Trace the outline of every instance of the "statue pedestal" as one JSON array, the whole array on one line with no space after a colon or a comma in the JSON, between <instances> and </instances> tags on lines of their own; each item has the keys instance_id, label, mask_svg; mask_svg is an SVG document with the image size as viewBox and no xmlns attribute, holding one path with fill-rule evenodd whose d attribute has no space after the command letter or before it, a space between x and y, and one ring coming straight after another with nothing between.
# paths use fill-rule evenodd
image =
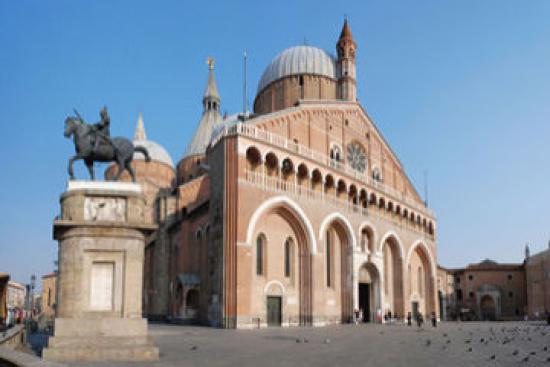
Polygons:
<instances>
[{"instance_id":1,"label":"statue pedestal","mask_svg":"<svg viewBox=\"0 0 550 367\"><path fill-rule=\"evenodd\" d=\"M59 361L122 361L157 360L160 354L147 333L147 322L142 317L142 299L144 248L145 236L155 230L156 226L144 224L144 200L140 186L132 183L85 181L69 181L67 191L61 195L61 217L54 221L53 231L54 239L59 240L59 273L54 337L49 338L48 348L43 350L43 359Z\"/></svg>"}]
</instances>

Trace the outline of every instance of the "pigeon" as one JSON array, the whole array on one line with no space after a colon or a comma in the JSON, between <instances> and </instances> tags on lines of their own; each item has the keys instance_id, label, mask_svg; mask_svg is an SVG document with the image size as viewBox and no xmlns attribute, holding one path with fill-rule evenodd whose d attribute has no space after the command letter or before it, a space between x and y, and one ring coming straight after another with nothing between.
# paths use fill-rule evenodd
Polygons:
<instances>
[{"instance_id":1,"label":"pigeon","mask_svg":"<svg viewBox=\"0 0 550 367\"><path fill-rule=\"evenodd\" d=\"M480 343L482 343L486 340L483 338L482 338L480 339Z\"/></svg>"},{"instance_id":2,"label":"pigeon","mask_svg":"<svg viewBox=\"0 0 550 367\"><path fill-rule=\"evenodd\" d=\"M331 342L329 338L326 338L324 341L325 344L329 344Z\"/></svg>"},{"instance_id":3,"label":"pigeon","mask_svg":"<svg viewBox=\"0 0 550 367\"><path fill-rule=\"evenodd\" d=\"M302 343L302 340L299 338L297 338L296 341L296 343Z\"/></svg>"},{"instance_id":4,"label":"pigeon","mask_svg":"<svg viewBox=\"0 0 550 367\"><path fill-rule=\"evenodd\" d=\"M529 361L529 356L525 356L527 357L523 358L524 363L525 362Z\"/></svg>"},{"instance_id":5,"label":"pigeon","mask_svg":"<svg viewBox=\"0 0 550 367\"><path fill-rule=\"evenodd\" d=\"M548 346L544 346L543 350L546 351L548 351Z\"/></svg>"},{"instance_id":6,"label":"pigeon","mask_svg":"<svg viewBox=\"0 0 550 367\"><path fill-rule=\"evenodd\" d=\"M426 346L430 346L431 344L431 340L427 339L429 340L426 340Z\"/></svg>"},{"instance_id":7,"label":"pigeon","mask_svg":"<svg viewBox=\"0 0 550 367\"><path fill-rule=\"evenodd\" d=\"M467 340L466 339L465 344L470 344L471 342L471 340Z\"/></svg>"},{"instance_id":8,"label":"pigeon","mask_svg":"<svg viewBox=\"0 0 550 367\"><path fill-rule=\"evenodd\" d=\"M534 355L536 355L536 353L537 352L533 351L529 354Z\"/></svg>"},{"instance_id":9,"label":"pigeon","mask_svg":"<svg viewBox=\"0 0 550 367\"><path fill-rule=\"evenodd\" d=\"M194 345L189 349L193 350L193 351L198 349L199 348L195 345Z\"/></svg>"},{"instance_id":10,"label":"pigeon","mask_svg":"<svg viewBox=\"0 0 550 367\"><path fill-rule=\"evenodd\" d=\"M514 350L512 354L513 355L515 356L518 355L519 351L518 350Z\"/></svg>"},{"instance_id":11,"label":"pigeon","mask_svg":"<svg viewBox=\"0 0 550 367\"><path fill-rule=\"evenodd\" d=\"M496 355L494 353L490 358L491 360L495 360L496 359Z\"/></svg>"},{"instance_id":12,"label":"pigeon","mask_svg":"<svg viewBox=\"0 0 550 367\"><path fill-rule=\"evenodd\" d=\"M451 343L451 340L447 340L446 343L449 344Z\"/></svg>"},{"instance_id":13,"label":"pigeon","mask_svg":"<svg viewBox=\"0 0 550 367\"><path fill-rule=\"evenodd\" d=\"M472 347L468 348L468 352L472 352L472 348L470 348Z\"/></svg>"}]
</instances>

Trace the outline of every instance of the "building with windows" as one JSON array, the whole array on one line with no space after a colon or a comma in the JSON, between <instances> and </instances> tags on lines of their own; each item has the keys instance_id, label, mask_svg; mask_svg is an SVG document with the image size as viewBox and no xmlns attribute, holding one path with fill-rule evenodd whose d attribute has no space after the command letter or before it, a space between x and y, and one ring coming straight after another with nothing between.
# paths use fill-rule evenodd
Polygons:
<instances>
[{"instance_id":1,"label":"building with windows","mask_svg":"<svg viewBox=\"0 0 550 367\"><path fill-rule=\"evenodd\" d=\"M55 272L42 276L42 288L40 300L40 304L41 312L43 316L49 319L53 319L55 316L56 301L57 287L57 274L58 273Z\"/></svg>"},{"instance_id":2,"label":"building with windows","mask_svg":"<svg viewBox=\"0 0 550 367\"><path fill-rule=\"evenodd\" d=\"M525 268L525 263L511 264L499 264L489 259L476 264L471 264L464 268L456 269L442 269L447 281L447 293L439 293L445 300L445 306L446 319L452 320L456 319L469 320L512 320L523 319L527 312L527 302Z\"/></svg>"},{"instance_id":3,"label":"building with windows","mask_svg":"<svg viewBox=\"0 0 550 367\"><path fill-rule=\"evenodd\" d=\"M264 69L254 101L254 111L223 118L220 113L221 99L214 76L214 60L209 58L209 76L202 103L203 113L191 142L175 167L162 147L146 140L142 118L138 123L136 138L150 148L152 162L147 163L137 155L134 164L138 180L143 186L149 210L148 219L159 228L148 240L145 257L144 310L149 318L168 319L231 328L302 325L324 325L351 321L355 310L362 309L365 322L387 313L403 318L408 313L439 314L436 256L436 216L423 201L407 176L401 163L382 133L357 99L356 63L357 49L349 24L345 22L335 45L336 55L312 46L294 46L283 51ZM105 172L108 178L115 174L112 166Z\"/></svg>"}]
</instances>

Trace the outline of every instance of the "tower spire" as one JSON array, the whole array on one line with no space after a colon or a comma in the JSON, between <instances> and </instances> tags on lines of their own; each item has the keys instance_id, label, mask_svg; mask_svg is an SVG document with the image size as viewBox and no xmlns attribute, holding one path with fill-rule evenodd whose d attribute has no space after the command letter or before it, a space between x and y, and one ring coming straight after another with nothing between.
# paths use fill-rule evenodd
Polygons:
<instances>
[{"instance_id":1,"label":"tower spire","mask_svg":"<svg viewBox=\"0 0 550 367\"><path fill-rule=\"evenodd\" d=\"M142 117L142 113L140 112L139 111L138 117L138 121L136 127L134 138L136 140L142 140L140 141L146 140L146 134Z\"/></svg>"},{"instance_id":2,"label":"tower spire","mask_svg":"<svg viewBox=\"0 0 550 367\"><path fill-rule=\"evenodd\" d=\"M204 94L203 98L203 102L204 112L211 111L209 110L219 111L220 98L217 87L214 77L213 73L215 60L211 57L208 57L207 62L209 69L209 76L206 88Z\"/></svg>"},{"instance_id":3,"label":"tower spire","mask_svg":"<svg viewBox=\"0 0 550 367\"><path fill-rule=\"evenodd\" d=\"M336 46L338 58L337 61L338 87L338 98L343 100L352 101L356 101L356 60L355 58L356 44L353 38L348 22L347 18L346 18Z\"/></svg>"}]
</instances>

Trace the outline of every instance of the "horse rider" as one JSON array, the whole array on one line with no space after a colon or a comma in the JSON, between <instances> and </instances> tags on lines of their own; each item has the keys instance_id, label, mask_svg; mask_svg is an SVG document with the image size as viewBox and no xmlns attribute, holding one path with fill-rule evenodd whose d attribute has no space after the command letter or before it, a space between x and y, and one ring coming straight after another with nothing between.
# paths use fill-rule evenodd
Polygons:
<instances>
[{"instance_id":1,"label":"horse rider","mask_svg":"<svg viewBox=\"0 0 550 367\"><path fill-rule=\"evenodd\" d=\"M95 134L93 134L93 151L96 152L102 140L110 144L113 149L115 148L110 138L110 119L106 106L100 112L101 121L92 125L94 130Z\"/></svg>"}]
</instances>

